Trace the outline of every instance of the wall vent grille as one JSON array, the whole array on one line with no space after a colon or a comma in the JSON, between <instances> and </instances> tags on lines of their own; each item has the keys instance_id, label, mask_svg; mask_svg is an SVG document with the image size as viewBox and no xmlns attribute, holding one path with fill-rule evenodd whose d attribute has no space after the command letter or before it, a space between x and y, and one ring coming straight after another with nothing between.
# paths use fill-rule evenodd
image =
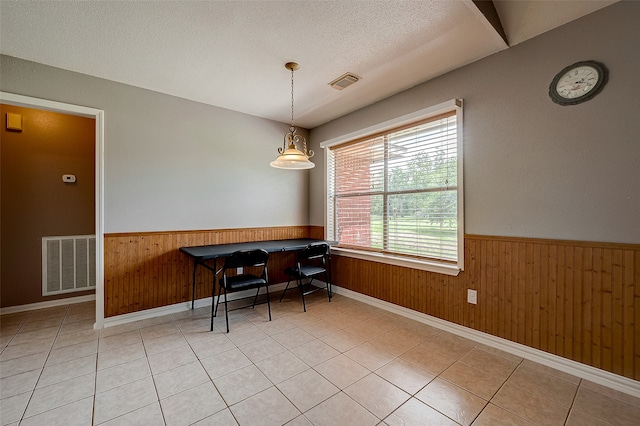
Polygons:
<instances>
[{"instance_id":1,"label":"wall vent grille","mask_svg":"<svg viewBox=\"0 0 640 426\"><path fill-rule=\"evenodd\" d=\"M96 285L96 271L95 267L96 245L95 235L86 235L82 236L68 236L42 237L42 284L43 296L81 291L95 289Z\"/></svg>"}]
</instances>

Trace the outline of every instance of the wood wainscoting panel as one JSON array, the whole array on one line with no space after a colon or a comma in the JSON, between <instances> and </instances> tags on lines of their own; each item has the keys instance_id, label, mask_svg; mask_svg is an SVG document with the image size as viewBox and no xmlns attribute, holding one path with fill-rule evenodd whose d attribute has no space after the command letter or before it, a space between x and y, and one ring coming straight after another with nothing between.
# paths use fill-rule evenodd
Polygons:
<instances>
[{"instance_id":1,"label":"wood wainscoting panel","mask_svg":"<svg viewBox=\"0 0 640 426\"><path fill-rule=\"evenodd\" d=\"M309 226L309 238L321 239L325 239L324 232L324 226Z\"/></svg>"},{"instance_id":2,"label":"wood wainscoting panel","mask_svg":"<svg viewBox=\"0 0 640 426\"><path fill-rule=\"evenodd\" d=\"M333 255L333 282L339 286L461 325L633 379L640 380L640 245L467 235L465 239L465 270L455 277L337 255ZM478 305L467 304L467 288L478 291Z\"/></svg>"},{"instance_id":3,"label":"wood wainscoting panel","mask_svg":"<svg viewBox=\"0 0 640 426\"><path fill-rule=\"evenodd\" d=\"M105 317L109 317L174 304L191 300L193 263L189 257L179 251L179 247L281 239L308 238L310 232L308 226L213 230L207 231L185 231L130 233L122 234L105 234L104 239L105 307ZM272 253L269 262L269 273L271 282L276 283L287 281L283 270L295 263L295 253ZM212 273L204 268L198 268L196 279L196 299L211 297Z\"/></svg>"}]
</instances>

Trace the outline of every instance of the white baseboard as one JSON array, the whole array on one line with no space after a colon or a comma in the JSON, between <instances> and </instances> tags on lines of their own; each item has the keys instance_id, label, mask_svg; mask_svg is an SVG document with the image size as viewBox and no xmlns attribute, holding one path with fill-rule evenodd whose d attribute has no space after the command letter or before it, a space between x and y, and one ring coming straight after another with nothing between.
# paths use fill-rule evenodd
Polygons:
<instances>
[{"instance_id":1,"label":"white baseboard","mask_svg":"<svg viewBox=\"0 0 640 426\"><path fill-rule=\"evenodd\" d=\"M165 315L191 310L191 301L189 301L161 307L110 317L104 319L104 327L110 327ZM232 293L229 293L228 298L229 301L255 296L255 290L246 290ZM194 307L195 309L208 306L212 307L212 297L195 300ZM269 285L269 291L279 291L284 289L286 282L277 284ZM261 294L264 294L264 289L261 289Z\"/></svg>"},{"instance_id":2,"label":"white baseboard","mask_svg":"<svg viewBox=\"0 0 640 426\"><path fill-rule=\"evenodd\" d=\"M2 315L14 313L47 308L85 302L97 300L95 294L91 295L87 295L53 300L22 305L0 308L0 315Z\"/></svg>"},{"instance_id":3,"label":"white baseboard","mask_svg":"<svg viewBox=\"0 0 640 426\"><path fill-rule=\"evenodd\" d=\"M640 396L640 382L555 355L517 343L463 326L384 301L334 285L334 293L339 294L426 324L477 342L532 361L564 372L619 391L636 397Z\"/></svg>"}]
</instances>

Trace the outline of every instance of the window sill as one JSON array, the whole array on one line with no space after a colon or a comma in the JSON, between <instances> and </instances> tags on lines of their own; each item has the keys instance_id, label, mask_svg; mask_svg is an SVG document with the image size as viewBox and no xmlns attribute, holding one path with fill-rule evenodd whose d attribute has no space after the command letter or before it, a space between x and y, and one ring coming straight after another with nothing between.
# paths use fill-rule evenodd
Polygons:
<instances>
[{"instance_id":1,"label":"window sill","mask_svg":"<svg viewBox=\"0 0 640 426\"><path fill-rule=\"evenodd\" d=\"M337 255L388 264L432 272L453 276L457 276L461 270L457 265L441 262L434 261L420 260L380 253L369 252L351 249L336 247L332 247L331 252Z\"/></svg>"}]
</instances>

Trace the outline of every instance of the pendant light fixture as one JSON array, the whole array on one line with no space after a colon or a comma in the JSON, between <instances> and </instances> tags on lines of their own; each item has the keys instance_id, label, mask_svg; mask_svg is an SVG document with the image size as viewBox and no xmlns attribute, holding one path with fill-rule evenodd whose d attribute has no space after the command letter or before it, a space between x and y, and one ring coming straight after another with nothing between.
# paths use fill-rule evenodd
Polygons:
<instances>
[{"instance_id":1,"label":"pendant light fixture","mask_svg":"<svg viewBox=\"0 0 640 426\"><path fill-rule=\"evenodd\" d=\"M309 160L315 153L311 150L307 150L307 142L304 136L296 134L297 130L294 124L294 79L293 75L295 70L299 69L299 65L294 62L289 62L285 64L285 68L291 71L291 124L288 132L284 137L283 146L278 148L278 157L269 164L276 168L297 170L302 169L310 169L316 166ZM296 147L302 145L302 151Z\"/></svg>"}]
</instances>

